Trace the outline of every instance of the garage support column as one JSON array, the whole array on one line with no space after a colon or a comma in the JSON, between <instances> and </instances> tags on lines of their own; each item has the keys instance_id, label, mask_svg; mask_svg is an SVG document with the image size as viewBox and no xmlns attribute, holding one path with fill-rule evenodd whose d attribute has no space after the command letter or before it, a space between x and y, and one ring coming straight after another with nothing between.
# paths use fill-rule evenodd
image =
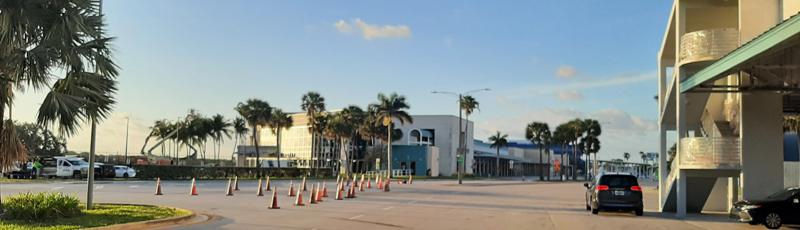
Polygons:
<instances>
[{"instance_id":1,"label":"garage support column","mask_svg":"<svg viewBox=\"0 0 800 230\"><path fill-rule=\"evenodd\" d=\"M765 93L742 93L740 103L740 114L741 118L740 129L740 143L742 168L741 175L742 199L761 199L784 188L783 177L783 131L782 96L779 94L763 92Z\"/></svg>"},{"instance_id":2,"label":"garage support column","mask_svg":"<svg viewBox=\"0 0 800 230\"><path fill-rule=\"evenodd\" d=\"M665 185L668 172L667 171L668 166L667 163L669 156L667 152L667 134L666 125L662 124L659 127L659 146L658 179L659 197L658 210L662 211L663 207L663 203L666 197L665 193L669 190L667 186L672 186L670 185Z\"/></svg>"},{"instance_id":3,"label":"garage support column","mask_svg":"<svg viewBox=\"0 0 800 230\"><path fill-rule=\"evenodd\" d=\"M727 210L731 210L732 207L734 203L738 201L738 187L739 189L738 181L738 177L729 177L728 180L728 205Z\"/></svg>"}]
</instances>

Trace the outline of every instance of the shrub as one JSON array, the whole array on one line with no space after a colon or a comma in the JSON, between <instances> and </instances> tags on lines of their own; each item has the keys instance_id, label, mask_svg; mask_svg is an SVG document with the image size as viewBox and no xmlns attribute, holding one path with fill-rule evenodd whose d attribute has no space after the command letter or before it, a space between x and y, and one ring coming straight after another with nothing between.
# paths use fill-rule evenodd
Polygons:
<instances>
[{"instance_id":1,"label":"shrub","mask_svg":"<svg viewBox=\"0 0 800 230\"><path fill-rule=\"evenodd\" d=\"M258 177L259 171L263 176L278 177L300 177L304 176L317 177L329 177L333 174L332 169L328 168L313 169L305 168L284 168L280 169L276 168L234 167L215 167L191 166L156 165L135 165L131 166L137 171L136 177L145 180L153 180L157 178L164 180L189 179L195 178L200 179L225 179L237 176L240 178L254 178Z\"/></svg>"},{"instance_id":2,"label":"shrub","mask_svg":"<svg viewBox=\"0 0 800 230\"><path fill-rule=\"evenodd\" d=\"M5 211L3 214L3 219L16 220L25 220L32 221L51 220L63 218L75 217L81 215L81 210L79 207L80 200L74 196L69 196L58 193L52 192L44 192L36 194L28 193L21 193L17 196L11 196L5 199L4 205Z\"/></svg>"}]
</instances>

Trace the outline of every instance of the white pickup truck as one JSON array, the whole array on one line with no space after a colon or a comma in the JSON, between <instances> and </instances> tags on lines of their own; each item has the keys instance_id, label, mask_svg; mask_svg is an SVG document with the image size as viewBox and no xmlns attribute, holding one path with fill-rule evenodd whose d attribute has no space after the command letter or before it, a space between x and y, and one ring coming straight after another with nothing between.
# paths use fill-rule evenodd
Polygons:
<instances>
[{"instance_id":1,"label":"white pickup truck","mask_svg":"<svg viewBox=\"0 0 800 230\"><path fill-rule=\"evenodd\" d=\"M54 157L42 158L41 162L42 166L42 176L47 177L67 177L75 179L79 179L85 178L88 174L88 170L89 164L81 158L70 156L64 157Z\"/></svg>"}]
</instances>

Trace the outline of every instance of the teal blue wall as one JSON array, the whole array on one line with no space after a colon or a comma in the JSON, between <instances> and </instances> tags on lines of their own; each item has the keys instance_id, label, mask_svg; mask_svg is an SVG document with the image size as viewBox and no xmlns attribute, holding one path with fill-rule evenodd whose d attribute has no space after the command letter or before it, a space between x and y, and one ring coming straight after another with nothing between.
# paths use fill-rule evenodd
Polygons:
<instances>
[{"instance_id":1,"label":"teal blue wall","mask_svg":"<svg viewBox=\"0 0 800 230\"><path fill-rule=\"evenodd\" d=\"M427 146L415 146L393 145L392 148L392 169L400 169L401 162L416 162L416 167L414 171L414 175L423 176L427 174L427 158L428 160ZM409 168L411 163L406 163Z\"/></svg>"}]
</instances>

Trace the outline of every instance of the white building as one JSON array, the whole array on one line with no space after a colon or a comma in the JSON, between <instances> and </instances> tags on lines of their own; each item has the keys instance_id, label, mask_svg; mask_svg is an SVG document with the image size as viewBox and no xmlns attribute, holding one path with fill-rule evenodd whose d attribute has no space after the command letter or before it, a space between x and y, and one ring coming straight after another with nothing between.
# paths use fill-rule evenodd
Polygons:
<instances>
[{"instance_id":1,"label":"white building","mask_svg":"<svg viewBox=\"0 0 800 230\"><path fill-rule=\"evenodd\" d=\"M445 176L449 176L457 172L457 157L459 124L459 120L457 116L447 115L413 115L413 124L406 124L401 126L399 122L395 121L395 128L401 129L403 133L403 138L393 143L393 145L423 145L434 146L439 149L439 174ZM467 154L465 160L465 173L474 173L472 168L474 156L472 149L474 148L473 138L474 128L474 122L462 119L463 132L466 133L466 144Z\"/></svg>"}]
</instances>

